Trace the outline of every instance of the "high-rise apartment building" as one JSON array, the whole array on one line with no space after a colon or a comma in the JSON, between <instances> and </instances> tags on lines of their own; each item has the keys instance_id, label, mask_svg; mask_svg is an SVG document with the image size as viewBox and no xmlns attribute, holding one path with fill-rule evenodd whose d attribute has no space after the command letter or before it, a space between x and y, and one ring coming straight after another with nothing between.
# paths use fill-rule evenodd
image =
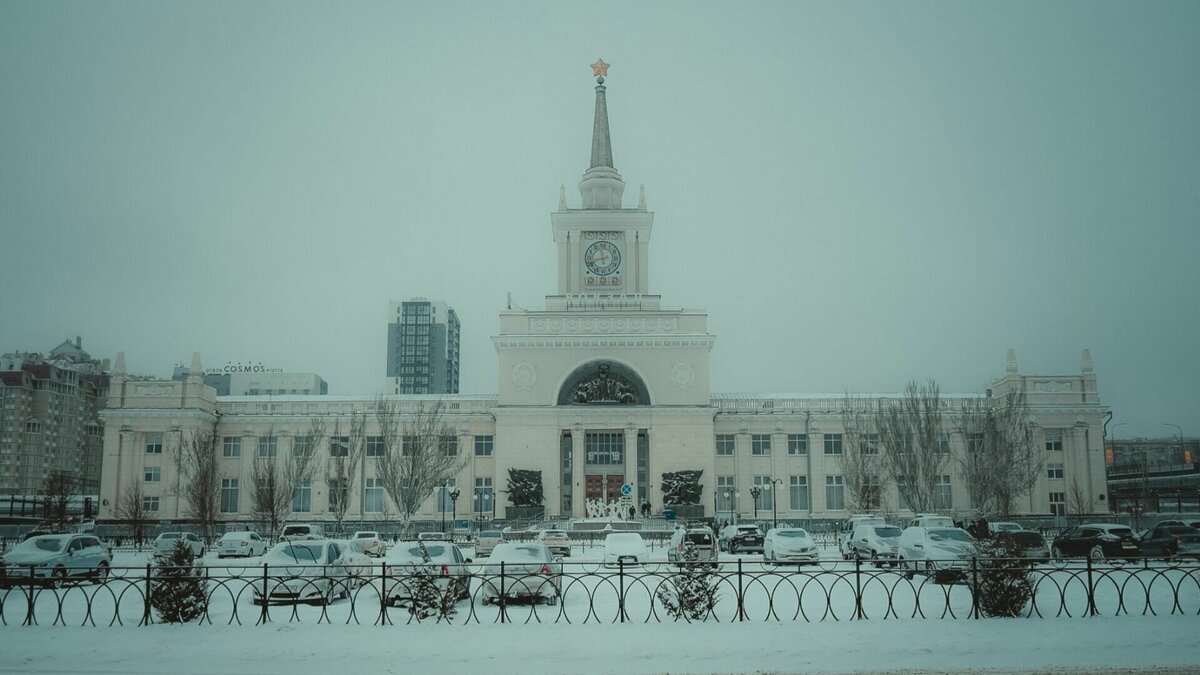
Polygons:
<instances>
[{"instance_id":1,"label":"high-rise apartment building","mask_svg":"<svg viewBox=\"0 0 1200 675\"><path fill-rule=\"evenodd\" d=\"M94 359L81 348L81 338L64 342L46 355L27 352L14 352L0 356L0 494L35 495L44 493L52 476L61 476L73 493L94 494L98 491L101 472L102 428L98 413L105 406L109 384L108 362Z\"/></svg>"},{"instance_id":2,"label":"high-rise apartment building","mask_svg":"<svg viewBox=\"0 0 1200 675\"><path fill-rule=\"evenodd\" d=\"M408 300L391 302L389 306L387 362L387 394L451 394L459 392L460 324L455 311L446 302L415 298Z\"/></svg>"}]
</instances>

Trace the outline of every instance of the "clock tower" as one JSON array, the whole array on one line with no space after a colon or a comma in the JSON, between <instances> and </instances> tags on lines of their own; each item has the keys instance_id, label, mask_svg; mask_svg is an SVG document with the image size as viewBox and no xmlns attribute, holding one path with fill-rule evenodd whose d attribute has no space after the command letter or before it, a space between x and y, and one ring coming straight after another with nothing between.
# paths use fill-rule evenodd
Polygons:
<instances>
[{"instance_id":1,"label":"clock tower","mask_svg":"<svg viewBox=\"0 0 1200 675\"><path fill-rule=\"evenodd\" d=\"M590 165L579 184L582 209L568 209L565 187L560 188L559 208L551 217L553 234L558 250L558 293L565 298L573 296L640 296L648 294L648 249L654 214L647 211L643 189L636 208L623 208L624 180L613 164L604 82L609 66L601 60L592 66L597 83Z\"/></svg>"}]
</instances>

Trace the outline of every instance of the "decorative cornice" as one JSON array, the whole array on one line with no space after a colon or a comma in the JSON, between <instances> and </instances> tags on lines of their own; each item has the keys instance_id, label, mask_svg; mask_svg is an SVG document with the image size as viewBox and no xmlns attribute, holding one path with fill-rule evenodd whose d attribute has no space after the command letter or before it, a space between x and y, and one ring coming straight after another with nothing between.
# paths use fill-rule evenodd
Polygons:
<instances>
[{"instance_id":1,"label":"decorative cornice","mask_svg":"<svg viewBox=\"0 0 1200 675\"><path fill-rule=\"evenodd\" d=\"M559 348L575 349L580 348L627 348L650 347L694 347L711 348L716 336L699 334L683 335L676 336L664 335L657 336L615 337L561 337L525 335L519 336L509 335L492 337L496 349Z\"/></svg>"},{"instance_id":2,"label":"decorative cornice","mask_svg":"<svg viewBox=\"0 0 1200 675\"><path fill-rule=\"evenodd\" d=\"M680 320L676 317L555 317L553 318L531 318L529 322L529 331L533 334L603 334L626 333L667 334L678 332Z\"/></svg>"}]
</instances>

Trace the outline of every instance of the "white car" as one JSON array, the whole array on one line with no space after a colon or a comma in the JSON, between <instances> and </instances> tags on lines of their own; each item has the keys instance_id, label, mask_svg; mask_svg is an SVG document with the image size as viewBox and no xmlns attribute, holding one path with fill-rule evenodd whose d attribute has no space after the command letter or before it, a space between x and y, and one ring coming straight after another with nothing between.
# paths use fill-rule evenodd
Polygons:
<instances>
[{"instance_id":1,"label":"white car","mask_svg":"<svg viewBox=\"0 0 1200 675\"><path fill-rule=\"evenodd\" d=\"M543 544L531 542L497 544L488 559L486 565L482 565L477 577L476 595L482 604L497 602L502 594L507 600L526 599L536 603L541 602L550 605L557 605L561 591L562 564L557 562L549 548ZM502 577L501 563L504 563Z\"/></svg>"},{"instance_id":2,"label":"white car","mask_svg":"<svg viewBox=\"0 0 1200 675\"><path fill-rule=\"evenodd\" d=\"M165 557L170 556L177 541L182 540L191 549L194 556L198 558L203 556L205 552L204 542L195 534L188 532L163 532L154 540L154 557Z\"/></svg>"},{"instance_id":3,"label":"white car","mask_svg":"<svg viewBox=\"0 0 1200 675\"><path fill-rule=\"evenodd\" d=\"M322 527L314 524L294 524L285 526L280 534L279 541L281 542L290 541L319 540L325 538Z\"/></svg>"},{"instance_id":4,"label":"white car","mask_svg":"<svg viewBox=\"0 0 1200 675\"><path fill-rule=\"evenodd\" d=\"M960 573L969 568L971 555L975 541L971 535L961 528L947 527L925 527L915 526L904 529L898 541L898 563L910 575L916 572L924 572L932 575L941 572Z\"/></svg>"},{"instance_id":5,"label":"white car","mask_svg":"<svg viewBox=\"0 0 1200 675\"><path fill-rule=\"evenodd\" d=\"M635 532L609 533L605 539L603 555L603 564L608 567L616 567L624 565L637 565L647 562L649 555L648 547L641 535Z\"/></svg>"},{"instance_id":6,"label":"white car","mask_svg":"<svg viewBox=\"0 0 1200 675\"><path fill-rule=\"evenodd\" d=\"M417 535L417 540L424 541L450 541L451 539L449 534L441 532L422 532Z\"/></svg>"},{"instance_id":7,"label":"white car","mask_svg":"<svg viewBox=\"0 0 1200 675\"><path fill-rule=\"evenodd\" d=\"M391 606L411 605L414 595L420 588L416 582L418 573L432 578L439 591L443 593L452 588L455 600L469 597L472 574L468 564L473 560L465 557L459 548L451 542L439 541L411 540L399 542L390 550L385 558L387 568L386 591L380 590L379 595ZM379 590L384 578L371 579L371 586Z\"/></svg>"},{"instance_id":8,"label":"white car","mask_svg":"<svg viewBox=\"0 0 1200 675\"><path fill-rule=\"evenodd\" d=\"M763 558L765 562L778 564L786 562L807 563L817 563L819 559L819 551L816 544L807 531L802 528L783 527L785 528L771 528L765 536L763 546Z\"/></svg>"},{"instance_id":9,"label":"white car","mask_svg":"<svg viewBox=\"0 0 1200 675\"><path fill-rule=\"evenodd\" d=\"M556 555L562 557L569 557L571 550L571 542L567 532L560 529L549 529L540 531L535 540L546 545Z\"/></svg>"},{"instance_id":10,"label":"white car","mask_svg":"<svg viewBox=\"0 0 1200 675\"><path fill-rule=\"evenodd\" d=\"M368 551L370 539L333 540L342 548L342 562L351 581L351 587L357 587L363 585L369 579L380 574L381 564L376 557Z\"/></svg>"},{"instance_id":11,"label":"white car","mask_svg":"<svg viewBox=\"0 0 1200 675\"><path fill-rule=\"evenodd\" d=\"M896 565L898 540L902 532L900 528L895 526L875 524L860 524L855 528L850 541L850 546L853 558L860 560L873 560L877 567L882 566L883 561L889 561L892 566Z\"/></svg>"},{"instance_id":12,"label":"white car","mask_svg":"<svg viewBox=\"0 0 1200 675\"><path fill-rule=\"evenodd\" d=\"M363 553L375 557L383 557L386 547L378 531L357 531L352 535L351 539L357 542L361 540Z\"/></svg>"},{"instance_id":13,"label":"white car","mask_svg":"<svg viewBox=\"0 0 1200 675\"><path fill-rule=\"evenodd\" d=\"M931 514L921 513L914 516L909 523L909 527L923 527L927 528L934 527L939 527L952 528L956 527L952 518L938 514Z\"/></svg>"},{"instance_id":14,"label":"white car","mask_svg":"<svg viewBox=\"0 0 1200 675\"><path fill-rule=\"evenodd\" d=\"M1023 531L1022 526L1015 522L993 522L988 524L989 534L994 535L1003 532L1016 532Z\"/></svg>"},{"instance_id":15,"label":"white car","mask_svg":"<svg viewBox=\"0 0 1200 675\"><path fill-rule=\"evenodd\" d=\"M267 565L266 602L312 602L331 604L335 598L348 596L350 591L348 572L344 563L344 551L338 542L327 540L297 540L280 542L264 555L263 562ZM254 604L262 604L264 597L263 582L251 584Z\"/></svg>"},{"instance_id":16,"label":"white car","mask_svg":"<svg viewBox=\"0 0 1200 675\"><path fill-rule=\"evenodd\" d=\"M234 557L251 557L264 555L268 546L266 541L256 533L251 531L226 532L218 541L216 545L217 553L219 558Z\"/></svg>"},{"instance_id":17,"label":"white car","mask_svg":"<svg viewBox=\"0 0 1200 675\"><path fill-rule=\"evenodd\" d=\"M842 558L846 560L850 559L852 552L850 542L854 529L860 524L865 524L886 525L886 521L883 517L871 514L856 514L851 516L845 521L837 532L837 540L839 552Z\"/></svg>"}]
</instances>

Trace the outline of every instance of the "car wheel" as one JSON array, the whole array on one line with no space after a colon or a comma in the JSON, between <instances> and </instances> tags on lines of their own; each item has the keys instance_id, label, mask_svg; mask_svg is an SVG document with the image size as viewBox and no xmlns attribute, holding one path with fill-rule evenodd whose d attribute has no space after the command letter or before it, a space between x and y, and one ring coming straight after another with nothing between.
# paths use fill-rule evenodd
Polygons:
<instances>
[{"instance_id":1,"label":"car wheel","mask_svg":"<svg viewBox=\"0 0 1200 675\"><path fill-rule=\"evenodd\" d=\"M326 606L333 604L335 596L334 584L330 583L322 599L322 604Z\"/></svg>"},{"instance_id":2,"label":"car wheel","mask_svg":"<svg viewBox=\"0 0 1200 675\"><path fill-rule=\"evenodd\" d=\"M1164 547L1162 554L1163 559L1169 561L1173 558L1173 553L1169 547Z\"/></svg>"},{"instance_id":3,"label":"car wheel","mask_svg":"<svg viewBox=\"0 0 1200 675\"><path fill-rule=\"evenodd\" d=\"M909 568L907 560L902 557L898 559L898 565L904 572L904 576L906 580L912 580L914 576L913 572Z\"/></svg>"},{"instance_id":4,"label":"car wheel","mask_svg":"<svg viewBox=\"0 0 1200 675\"><path fill-rule=\"evenodd\" d=\"M882 568L883 564L880 560L878 552L872 549L871 553L871 557L874 562L874 567L878 569L878 568Z\"/></svg>"},{"instance_id":5,"label":"car wheel","mask_svg":"<svg viewBox=\"0 0 1200 675\"><path fill-rule=\"evenodd\" d=\"M1101 546L1097 545L1090 550L1089 554L1089 558L1094 561L1103 561L1105 557L1104 552Z\"/></svg>"},{"instance_id":6,"label":"car wheel","mask_svg":"<svg viewBox=\"0 0 1200 675\"><path fill-rule=\"evenodd\" d=\"M109 564L103 561L99 563L94 575L94 579L97 584L102 584L107 581L109 574Z\"/></svg>"},{"instance_id":7,"label":"car wheel","mask_svg":"<svg viewBox=\"0 0 1200 675\"><path fill-rule=\"evenodd\" d=\"M51 575L51 586L56 589L61 589L65 583L67 575L64 567L59 567L54 569Z\"/></svg>"}]
</instances>

